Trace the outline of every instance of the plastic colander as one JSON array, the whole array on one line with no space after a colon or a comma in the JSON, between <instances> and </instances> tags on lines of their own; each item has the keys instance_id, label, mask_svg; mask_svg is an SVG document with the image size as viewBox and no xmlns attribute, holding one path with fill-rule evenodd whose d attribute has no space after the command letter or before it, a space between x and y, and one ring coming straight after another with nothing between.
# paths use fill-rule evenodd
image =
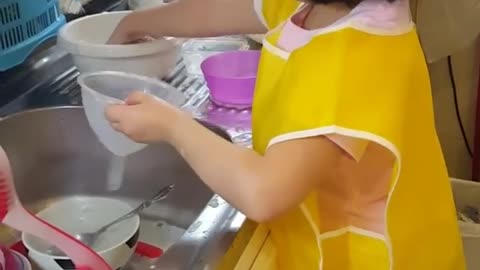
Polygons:
<instances>
[{"instance_id":1,"label":"plastic colander","mask_svg":"<svg viewBox=\"0 0 480 270\"><path fill-rule=\"evenodd\" d=\"M181 107L185 103L186 99L184 95L166 83L156 79L122 72L102 71L103 72L87 73L79 76L78 81L82 90L82 98L86 116L90 126L97 136L100 142L110 151L117 156L123 157L143 149L147 145L134 142L124 135L114 130L105 117L105 109L110 104L122 104L129 94L135 91L143 91L164 100L169 103L177 107Z\"/></svg>"},{"instance_id":2,"label":"plastic colander","mask_svg":"<svg viewBox=\"0 0 480 270\"><path fill-rule=\"evenodd\" d=\"M251 106L255 87L260 55L260 51L233 51L219 54L209 57L201 64L201 68L208 86L210 93L210 97L214 103L223 106L241 108L247 108Z\"/></svg>"},{"instance_id":3,"label":"plastic colander","mask_svg":"<svg viewBox=\"0 0 480 270\"><path fill-rule=\"evenodd\" d=\"M61 26L65 25L65 18L59 9L58 0L0 0L0 71L4 71L17 65L22 64L34 49L48 39L56 35Z\"/></svg>"}]
</instances>

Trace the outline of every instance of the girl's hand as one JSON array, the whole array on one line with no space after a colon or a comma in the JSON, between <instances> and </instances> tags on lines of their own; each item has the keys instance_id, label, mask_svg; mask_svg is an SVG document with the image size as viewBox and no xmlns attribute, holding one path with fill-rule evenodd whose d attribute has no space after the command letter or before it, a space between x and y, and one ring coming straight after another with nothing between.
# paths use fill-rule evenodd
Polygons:
<instances>
[{"instance_id":1,"label":"girl's hand","mask_svg":"<svg viewBox=\"0 0 480 270\"><path fill-rule=\"evenodd\" d=\"M141 92L133 92L125 101L126 105L110 105L106 110L106 117L110 122L113 128L118 131L123 133L134 141L144 143L150 143L162 141L169 141L172 137L173 131L179 120L183 118L187 118L186 114L164 101L148 94Z\"/></svg>"},{"instance_id":2,"label":"girl's hand","mask_svg":"<svg viewBox=\"0 0 480 270\"><path fill-rule=\"evenodd\" d=\"M138 43L143 40L148 41L154 39L149 37L145 34L138 31L142 27L138 25L140 22L138 16L140 15L136 12L133 12L122 19L112 34L107 43L108 44L127 44Z\"/></svg>"},{"instance_id":3,"label":"girl's hand","mask_svg":"<svg viewBox=\"0 0 480 270\"><path fill-rule=\"evenodd\" d=\"M109 39L108 44L125 44L135 42L139 40L145 41L145 37L151 37L157 39L163 37L180 37L184 38L195 37L205 37L238 34L265 33L267 30L256 14L253 0L204 0L200 1L196 0L183 0L181 1L173 1L167 5L133 12L123 18Z\"/></svg>"}]
</instances>

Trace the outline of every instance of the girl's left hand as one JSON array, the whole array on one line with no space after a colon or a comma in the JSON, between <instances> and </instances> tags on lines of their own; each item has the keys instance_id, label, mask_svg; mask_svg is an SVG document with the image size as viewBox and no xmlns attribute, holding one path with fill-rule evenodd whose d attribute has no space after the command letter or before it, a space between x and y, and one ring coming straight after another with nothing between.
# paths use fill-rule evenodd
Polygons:
<instances>
[{"instance_id":1,"label":"girl's left hand","mask_svg":"<svg viewBox=\"0 0 480 270\"><path fill-rule=\"evenodd\" d=\"M171 137L175 126L181 118L187 116L181 111L166 102L151 95L139 91L133 93L127 97L124 105L112 105L108 106L105 113L113 128L118 131L123 133L134 141L144 143L150 143L162 141L169 141Z\"/></svg>"}]
</instances>

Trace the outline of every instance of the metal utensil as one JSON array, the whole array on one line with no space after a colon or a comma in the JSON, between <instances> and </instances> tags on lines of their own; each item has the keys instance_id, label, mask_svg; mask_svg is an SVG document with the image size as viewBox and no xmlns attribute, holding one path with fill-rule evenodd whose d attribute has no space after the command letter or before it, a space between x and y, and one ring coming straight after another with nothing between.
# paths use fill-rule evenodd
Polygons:
<instances>
[{"instance_id":1,"label":"metal utensil","mask_svg":"<svg viewBox=\"0 0 480 270\"><path fill-rule=\"evenodd\" d=\"M163 188L152 198L146 201L141 204L136 208L130 212L101 227L101 228L94 232L90 233L83 233L73 236L80 241L91 247L95 244L100 235L107 231L112 226L131 217L136 215L153 204L162 200L166 198L170 192L174 189L174 184L168 186Z\"/></svg>"}]
</instances>

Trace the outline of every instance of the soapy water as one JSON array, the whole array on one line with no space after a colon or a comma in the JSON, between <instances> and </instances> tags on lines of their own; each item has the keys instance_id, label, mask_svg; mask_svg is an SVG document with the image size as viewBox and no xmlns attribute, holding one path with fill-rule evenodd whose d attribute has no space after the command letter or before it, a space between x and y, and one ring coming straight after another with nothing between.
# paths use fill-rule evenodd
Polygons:
<instances>
[{"instance_id":1,"label":"soapy water","mask_svg":"<svg viewBox=\"0 0 480 270\"><path fill-rule=\"evenodd\" d=\"M122 186L124 177L126 158L128 157L125 157L113 155L111 160L110 161L107 173L107 190L110 191L115 191L119 190Z\"/></svg>"},{"instance_id":2,"label":"soapy water","mask_svg":"<svg viewBox=\"0 0 480 270\"><path fill-rule=\"evenodd\" d=\"M116 218L117 214L112 215L107 219L98 222L98 217L105 209L101 210L103 207L89 203L84 203L86 204L76 206L80 208L75 210L75 226L64 225L64 227L59 224L56 225L62 227L65 231L74 237L79 234L84 233L92 233L115 218ZM127 241L128 234L132 232L133 221L134 217L122 221L110 227L103 233L99 235L94 244L89 247L98 252L104 251ZM45 241L31 235L31 243L37 251L53 256L67 257L64 253L56 247ZM119 216L124 213L119 213L118 216Z\"/></svg>"}]
</instances>

